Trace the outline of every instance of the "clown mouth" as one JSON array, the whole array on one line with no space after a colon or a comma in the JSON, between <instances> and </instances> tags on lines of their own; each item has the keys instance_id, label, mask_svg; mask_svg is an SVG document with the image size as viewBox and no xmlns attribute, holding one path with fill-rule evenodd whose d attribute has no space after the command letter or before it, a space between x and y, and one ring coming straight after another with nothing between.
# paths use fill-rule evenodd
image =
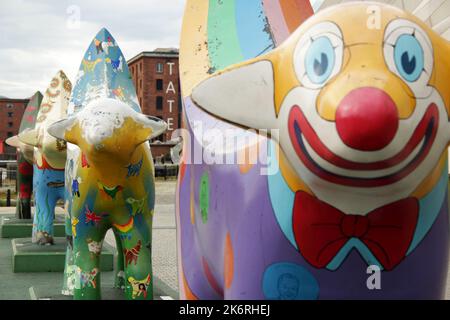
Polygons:
<instances>
[{"instance_id":1,"label":"clown mouth","mask_svg":"<svg viewBox=\"0 0 450 320\"><path fill-rule=\"evenodd\" d=\"M396 182L404 178L416 169L428 155L430 151L437 134L439 115L437 105L431 104L416 128L412 136L402 150L392 157L384 160L369 163L355 162L345 159L332 152L320 139L306 118L299 106L293 106L290 112L288 125L290 138L297 154L303 163L312 173L325 180L336 184L355 187L378 187L388 185ZM397 171L384 176L371 178L351 177L330 172L317 163L309 152L307 146L311 148L317 156L334 166L342 169L368 172L392 168L409 159L409 161Z\"/></svg>"}]
</instances>

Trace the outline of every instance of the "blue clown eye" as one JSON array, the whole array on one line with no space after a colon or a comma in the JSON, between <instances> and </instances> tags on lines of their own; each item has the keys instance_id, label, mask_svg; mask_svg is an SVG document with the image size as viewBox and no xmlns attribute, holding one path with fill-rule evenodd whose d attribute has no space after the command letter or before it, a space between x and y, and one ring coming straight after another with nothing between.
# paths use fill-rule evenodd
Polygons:
<instances>
[{"instance_id":1,"label":"blue clown eye","mask_svg":"<svg viewBox=\"0 0 450 320\"><path fill-rule=\"evenodd\" d=\"M313 41L306 54L305 63L305 68L307 75L311 81L315 84L323 84L331 75L335 65L336 55L333 45L328 37L323 36Z\"/></svg>"},{"instance_id":2,"label":"blue clown eye","mask_svg":"<svg viewBox=\"0 0 450 320\"><path fill-rule=\"evenodd\" d=\"M424 69L424 51L422 47L417 38L410 34L406 34L399 37L395 45L394 52L394 58L397 69L402 77L409 82L414 82L419 79Z\"/></svg>"}]
</instances>

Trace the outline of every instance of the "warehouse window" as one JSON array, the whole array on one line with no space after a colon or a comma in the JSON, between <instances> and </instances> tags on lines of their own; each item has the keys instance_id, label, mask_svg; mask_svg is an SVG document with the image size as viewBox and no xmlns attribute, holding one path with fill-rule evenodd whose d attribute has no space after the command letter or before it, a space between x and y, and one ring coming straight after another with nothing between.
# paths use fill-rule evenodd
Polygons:
<instances>
[{"instance_id":1,"label":"warehouse window","mask_svg":"<svg viewBox=\"0 0 450 320\"><path fill-rule=\"evenodd\" d=\"M164 71L164 67L162 63L157 63L156 66L156 72L159 73L163 73Z\"/></svg>"},{"instance_id":2,"label":"warehouse window","mask_svg":"<svg viewBox=\"0 0 450 320\"><path fill-rule=\"evenodd\" d=\"M14 136L13 135L13 132L7 132L7 136L10 137Z\"/></svg>"},{"instance_id":3,"label":"warehouse window","mask_svg":"<svg viewBox=\"0 0 450 320\"><path fill-rule=\"evenodd\" d=\"M161 91L163 90L163 80L161 79L157 79L156 84L156 90Z\"/></svg>"},{"instance_id":4,"label":"warehouse window","mask_svg":"<svg viewBox=\"0 0 450 320\"><path fill-rule=\"evenodd\" d=\"M9 128L13 127L13 122L8 122L8 126Z\"/></svg>"},{"instance_id":5,"label":"warehouse window","mask_svg":"<svg viewBox=\"0 0 450 320\"><path fill-rule=\"evenodd\" d=\"M13 117L13 112L8 112L8 117L11 117L9 118Z\"/></svg>"},{"instance_id":6,"label":"warehouse window","mask_svg":"<svg viewBox=\"0 0 450 320\"><path fill-rule=\"evenodd\" d=\"M10 109L14 107L15 106L11 103L9 103L5 106L9 109Z\"/></svg>"},{"instance_id":7,"label":"warehouse window","mask_svg":"<svg viewBox=\"0 0 450 320\"><path fill-rule=\"evenodd\" d=\"M162 110L163 108L163 97L161 96L157 96L156 99L156 109L158 110Z\"/></svg>"}]
</instances>

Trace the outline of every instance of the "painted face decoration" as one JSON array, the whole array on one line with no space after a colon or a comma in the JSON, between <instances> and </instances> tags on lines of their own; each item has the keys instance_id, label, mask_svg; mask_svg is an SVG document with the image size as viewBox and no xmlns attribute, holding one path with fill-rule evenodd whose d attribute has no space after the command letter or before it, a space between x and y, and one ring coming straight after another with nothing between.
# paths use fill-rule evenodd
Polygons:
<instances>
[{"instance_id":1,"label":"painted face decoration","mask_svg":"<svg viewBox=\"0 0 450 320\"><path fill-rule=\"evenodd\" d=\"M335 105L324 104L317 106L324 108L317 113L306 107L295 104L291 106L288 116L288 128L290 141L297 156L308 170L327 182L345 186L364 188L381 187L393 184L406 177L420 166L428 156L435 141L439 125L439 109L435 102L412 106L408 93L397 99L384 86L388 84L387 80L382 86L374 85L356 86ZM404 81L414 95L423 99L431 94L431 88L427 87L433 65L432 46L425 32L417 25L406 20L399 19L389 24L385 32L384 45L384 58L388 67L399 78L391 80L397 82ZM328 22L317 25L303 36L296 47L294 61L296 74L306 90L320 90L342 71L344 50L343 37L337 25ZM409 119L400 119L404 113L409 113ZM375 161L361 161L371 157L371 152ZM350 81L353 75L351 71L347 71ZM417 116L409 110L415 107ZM389 151L395 147L396 154ZM441 104L441 111L445 112L445 108ZM428 165L427 172L431 169Z\"/></svg>"},{"instance_id":2,"label":"painted face decoration","mask_svg":"<svg viewBox=\"0 0 450 320\"><path fill-rule=\"evenodd\" d=\"M367 4L352 4L319 13L304 24L282 45L270 53L217 74L199 84L193 91L192 98L199 106L223 119L254 129L279 129L279 137L274 137L282 150L282 156L298 177L317 198L348 214L365 215L382 206L405 198L422 188L445 152L449 140L448 97L444 83L450 81L448 72L450 45L416 18L392 7L383 7L381 27L372 29L367 27ZM281 167L285 179L288 171Z\"/></svg>"}]
</instances>

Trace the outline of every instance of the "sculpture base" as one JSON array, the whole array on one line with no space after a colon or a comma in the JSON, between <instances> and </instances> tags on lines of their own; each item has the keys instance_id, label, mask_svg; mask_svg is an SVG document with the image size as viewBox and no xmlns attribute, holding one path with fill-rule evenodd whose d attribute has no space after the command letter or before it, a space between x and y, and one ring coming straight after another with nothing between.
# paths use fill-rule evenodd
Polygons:
<instances>
[{"instance_id":1,"label":"sculpture base","mask_svg":"<svg viewBox=\"0 0 450 320\"><path fill-rule=\"evenodd\" d=\"M64 270L66 247L66 238L55 238L55 245L50 245L40 246L31 242L31 238L21 238L11 240L13 253L13 273L26 272L63 272ZM102 271L113 271L114 249L107 244L104 244L100 259L100 267Z\"/></svg>"},{"instance_id":2,"label":"sculpture base","mask_svg":"<svg viewBox=\"0 0 450 320\"><path fill-rule=\"evenodd\" d=\"M1 235L2 238L27 238L31 237L32 233L33 220L29 219L18 219L13 216L3 216L0 221L0 225ZM65 222L63 216L56 216L54 227L54 237L65 237Z\"/></svg>"},{"instance_id":3,"label":"sculpture base","mask_svg":"<svg viewBox=\"0 0 450 320\"><path fill-rule=\"evenodd\" d=\"M67 295L63 295L61 292L54 288L45 286L34 286L29 288L30 299L33 300L73 300L73 296ZM101 292L102 296L102 300L124 300L124 292L120 289L109 287L102 287Z\"/></svg>"},{"instance_id":4,"label":"sculpture base","mask_svg":"<svg viewBox=\"0 0 450 320\"><path fill-rule=\"evenodd\" d=\"M38 286L34 286L29 288L29 294L31 300L73 300L73 296L62 295L61 290L56 289L55 286L47 286L42 285ZM158 277L154 276L153 293L154 300L174 300L178 299L178 293L170 288L162 281ZM101 295L102 300L125 300L124 290L112 287L111 284L102 284Z\"/></svg>"}]
</instances>

